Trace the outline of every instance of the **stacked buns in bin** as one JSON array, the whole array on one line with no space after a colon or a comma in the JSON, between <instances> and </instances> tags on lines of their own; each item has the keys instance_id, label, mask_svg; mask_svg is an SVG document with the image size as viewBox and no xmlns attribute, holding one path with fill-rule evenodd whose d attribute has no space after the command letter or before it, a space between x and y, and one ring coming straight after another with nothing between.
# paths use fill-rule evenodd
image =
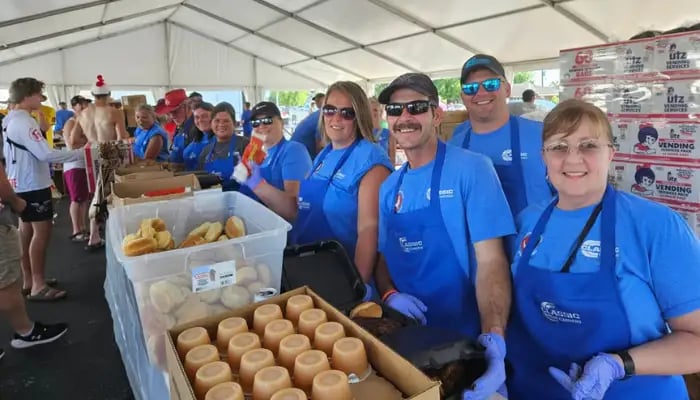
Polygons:
<instances>
[{"instance_id":1,"label":"stacked buns in bin","mask_svg":"<svg viewBox=\"0 0 700 400\"><path fill-rule=\"evenodd\" d=\"M252 321L239 317L226 318L219 322L215 336L210 337L209 333L204 327L194 327L184 330L177 336L176 345L177 353L198 400L210 400L219 399L242 400L247 397L256 400L354 400L362 400L361 391L354 390L373 374L363 341L354 337L348 337L343 324L329 320L325 311L315 307L312 296L301 294L290 297L284 306L273 304L264 304L254 309ZM391 388L388 396L382 393L382 398L401 399L401 393L386 382Z\"/></svg>"}]
</instances>

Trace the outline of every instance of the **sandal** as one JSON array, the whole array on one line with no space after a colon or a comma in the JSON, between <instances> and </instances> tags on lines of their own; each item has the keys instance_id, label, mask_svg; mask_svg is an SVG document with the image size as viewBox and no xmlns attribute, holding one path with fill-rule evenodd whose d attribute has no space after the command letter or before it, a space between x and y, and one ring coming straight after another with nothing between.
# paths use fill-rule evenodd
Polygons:
<instances>
[{"instance_id":1,"label":"sandal","mask_svg":"<svg viewBox=\"0 0 700 400\"><path fill-rule=\"evenodd\" d=\"M55 287L58 283L58 280L55 278L49 278L45 280L46 285L51 287ZM22 291L22 295L25 297L31 294L31 287L27 288L23 288Z\"/></svg>"},{"instance_id":2,"label":"sandal","mask_svg":"<svg viewBox=\"0 0 700 400\"><path fill-rule=\"evenodd\" d=\"M86 237L85 236L83 232L79 232L70 236L70 240L74 242L84 242Z\"/></svg>"},{"instance_id":3,"label":"sandal","mask_svg":"<svg viewBox=\"0 0 700 400\"><path fill-rule=\"evenodd\" d=\"M58 290L47 285L40 291L34 295L29 294L26 298L30 301L45 302L50 302L57 301L63 299L67 296L67 292L63 290Z\"/></svg>"},{"instance_id":4,"label":"sandal","mask_svg":"<svg viewBox=\"0 0 700 400\"><path fill-rule=\"evenodd\" d=\"M89 244L85 246L85 250L89 252L96 251L101 249L105 247L105 242L104 240L100 240L100 242L96 244Z\"/></svg>"}]
</instances>

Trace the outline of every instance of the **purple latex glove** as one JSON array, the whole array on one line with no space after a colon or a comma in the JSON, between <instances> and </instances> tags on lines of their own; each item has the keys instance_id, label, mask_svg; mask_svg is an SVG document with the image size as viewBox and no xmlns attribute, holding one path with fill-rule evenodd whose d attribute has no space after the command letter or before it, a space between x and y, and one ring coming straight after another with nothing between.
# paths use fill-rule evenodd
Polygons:
<instances>
[{"instance_id":1,"label":"purple latex glove","mask_svg":"<svg viewBox=\"0 0 700 400\"><path fill-rule=\"evenodd\" d=\"M572 363L568 374L561 370L553 367L549 367L549 372L552 377L567 390L572 393L572 400L602 400L609 386L616 380L621 379L625 376L624 367L617 361L613 355L600 353L587 362L581 373L581 368L577 363Z\"/></svg>"},{"instance_id":2,"label":"purple latex glove","mask_svg":"<svg viewBox=\"0 0 700 400\"><path fill-rule=\"evenodd\" d=\"M249 176L247 180L243 184L247 186L253 191L264 179L262 175L261 168L256 162L250 161L249 166L251 171Z\"/></svg>"},{"instance_id":3,"label":"purple latex glove","mask_svg":"<svg viewBox=\"0 0 700 400\"><path fill-rule=\"evenodd\" d=\"M411 295L404 293L397 292L390 295L385 302L388 306L411 318L418 320L423 326L428 322L424 314L428 309L426 305L417 298Z\"/></svg>"},{"instance_id":4,"label":"purple latex glove","mask_svg":"<svg viewBox=\"0 0 700 400\"><path fill-rule=\"evenodd\" d=\"M366 293L363 299L363 303L364 302L370 301L373 298L374 294L374 292L373 287L369 284L365 283L366 291Z\"/></svg>"},{"instance_id":5,"label":"purple latex glove","mask_svg":"<svg viewBox=\"0 0 700 400\"><path fill-rule=\"evenodd\" d=\"M481 334L478 339L479 344L485 347L485 357L488 363L487 371L475 381L471 389L464 391L462 398L464 400L484 400L490 398L493 394L498 393L507 398L507 393L505 384L506 378L505 366L506 346L504 339L501 335L494 333L489 333L485 334Z\"/></svg>"}]
</instances>

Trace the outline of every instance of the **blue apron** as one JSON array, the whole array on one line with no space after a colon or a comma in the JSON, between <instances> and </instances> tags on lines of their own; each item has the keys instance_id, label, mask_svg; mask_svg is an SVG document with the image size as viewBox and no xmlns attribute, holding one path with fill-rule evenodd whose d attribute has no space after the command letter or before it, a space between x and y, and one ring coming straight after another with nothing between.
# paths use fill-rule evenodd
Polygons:
<instances>
[{"instance_id":1,"label":"blue apron","mask_svg":"<svg viewBox=\"0 0 700 400\"><path fill-rule=\"evenodd\" d=\"M508 381L509 400L533 399L570 400L572 396L548 373L548 367L552 366L568 373L571 362L576 362L582 366L599 352L611 353L627 349L633 346L627 315L621 297L615 270L616 260L615 251L616 191L609 185L602 200L600 270L592 273L575 273L546 270L529 265L530 258L559 198L554 199L541 216L530 236L517 267L514 283L513 311L507 331L508 357L514 369ZM629 379L614 381L604 396L606 400L653 399L688 399L683 379L678 376L634 376ZM579 241L586 238L583 230ZM578 245L571 252L578 252Z\"/></svg>"},{"instance_id":2,"label":"blue apron","mask_svg":"<svg viewBox=\"0 0 700 400\"><path fill-rule=\"evenodd\" d=\"M404 213L400 213L396 210L388 216L386 223L388 231L385 248L383 252L393 281L398 291L410 294L420 299L428 308L426 315L427 325L459 332L474 340L481 333L480 320L473 282L465 268L461 266L444 223L440 207L439 189L445 157L446 145L439 141L431 178L430 201L429 207ZM408 164L402 167L394 193L394 199L399 200L401 186ZM467 231L467 245L471 247L468 230Z\"/></svg>"},{"instance_id":3,"label":"blue apron","mask_svg":"<svg viewBox=\"0 0 700 400\"><path fill-rule=\"evenodd\" d=\"M513 216L517 216L528 204L524 173L521 156L520 137L518 119L514 116L510 116L509 122L510 128L511 156L511 165L494 165L496 171L512 212ZM462 146L464 149L469 149L472 130L471 125L466 134Z\"/></svg>"},{"instance_id":4,"label":"blue apron","mask_svg":"<svg viewBox=\"0 0 700 400\"><path fill-rule=\"evenodd\" d=\"M278 147L269 162L260 167L262 176L267 182L269 184L282 191L284 191L284 181L282 175L282 168L277 168L276 164L279 156L287 142L283 137L282 139L277 145ZM247 185L241 185L239 191L251 198L263 204L263 202Z\"/></svg>"},{"instance_id":5,"label":"blue apron","mask_svg":"<svg viewBox=\"0 0 700 400\"><path fill-rule=\"evenodd\" d=\"M155 160L164 161L168 159L168 137L167 135L158 124L153 124L152 127L147 130L143 130L142 128L137 128L135 135L135 140L133 148L134 154L137 157L141 159L145 159L145 154L149 143L152 138L159 135L163 138L163 144L159 154Z\"/></svg>"},{"instance_id":6,"label":"blue apron","mask_svg":"<svg viewBox=\"0 0 700 400\"><path fill-rule=\"evenodd\" d=\"M214 174L220 177L222 181L222 190L225 191L238 190L240 186L232 177L234 167L239 162L236 159L234 152L237 139L237 135L234 135L229 142L229 150L226 158L211 160L217 139L213 139L213 144L205 159L204 168L207 172Z\"/></svg>"},{"instance_id":7,"label":"blue apron","mask_svg":"<svg viewBox=\"0 0 700 400\"><path fill-rule=\"evenodd\" d=\"M205 147L214 139L209 137L208 133L204 133L201 141L197 142L193 142L188 145L183 151L183 155L185 168L186 171L194 171L198 169L199 156Z\"/></svg>"},{"instance_id":8,"label":"blue apron","mask_svg":"<svg viewBox=\"0 0 700 400\"><path fill-rule=\"evenodd\" d=\"M317 157L312 167L312 172L310 176L301 182L298 199L299 205L297 217L294 226L293 242L297 244L307 244L322 240L337 240L343 244L350 258L354 258L355 243L350 243L337 237L326 217L323 207L326 193L334 177L347 160L361 140L357 140L345 150L329 178L314 177L314 173L322 166L323 161L332 149L332 145L327 145Z\"/></svg>"}]
</instances>

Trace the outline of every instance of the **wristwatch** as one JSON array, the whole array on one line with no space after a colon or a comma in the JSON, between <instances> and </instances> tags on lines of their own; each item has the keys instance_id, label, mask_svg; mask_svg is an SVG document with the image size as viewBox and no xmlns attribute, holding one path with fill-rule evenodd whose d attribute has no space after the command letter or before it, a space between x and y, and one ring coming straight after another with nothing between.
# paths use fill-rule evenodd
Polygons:
<instances>
[{"instance_id":1,"label":"wristwatch","mask_svg":"<svg viewBox=\"0 0 700 400\"><path fill-rule=\"evenodd\" d=\"M628 351L624 350L626 351L621 351L616 354L622 359L625 375L622 379L626 379L630 377L635 375L635 365L633 360Z\"/></svg>"}]
</instances>

